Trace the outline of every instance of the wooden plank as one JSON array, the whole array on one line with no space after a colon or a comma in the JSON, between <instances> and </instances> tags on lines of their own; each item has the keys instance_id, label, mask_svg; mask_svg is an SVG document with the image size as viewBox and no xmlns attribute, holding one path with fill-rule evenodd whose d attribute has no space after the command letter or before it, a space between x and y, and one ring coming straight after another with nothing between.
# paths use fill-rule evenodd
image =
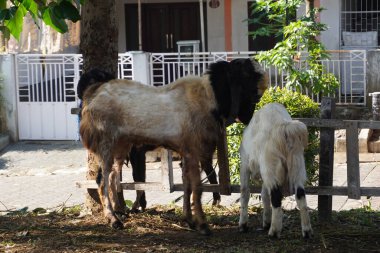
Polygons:
<instances>
[{"instance_id":1,"label":"wooden plank","mask_svg":"<svg viewBox=\"0 0 380 253\"><path fill-rule=\"evenodd\" d=\"M380 121L376 121L370 120L372 121L358 121L358 128L363 129L380 129Z\"/></svg>"},{"instance_id":2,"label":"wooden plank","mask_svg":"<svg viewBox=\"0 0 380 253\"><path fill-rule=\"evenodd\" d=\"M318 195L341 196L347 196L348 192L348 187L344 186L312 186L304 188L307 195ZM158 182L134 183L130 183L122 182L121 185L124 190L140 190L153 191L162 190L162 184ZM380 187L361 187L361 196L380 196ZM98 185L96 184L95 180L89 180L83 181L76 182L77 187L82 188L93 189L97 189ZM202 188L204 192L214 192L219 190L219 185L211 184L203 184ZM250 186L250 192L253 193L260 194L261 190L261 186ZM231 185L231 193L240 193L240 185ZM173 184L173 191L183 191L183 184Z\"/></svg>"},{"instance_id":3,"label":"wooden plank","mask_svg":"<svg viewBox=\"0 0 380 253\"><path fill-rule=\"evenodd\" d=\"M293 119L298 120L304 123L309 127L322 127L338 129L346 129L350 124L351 120L328 119L312 118L295 118ZM358 128L379 129L380 129L380 121L366 120L357 120L358 124Z\"/></svg>"},{"instance_id":4,"label":"wooden plank","mask_svg":"<svg viewBox=\"0 0 380 253\"><path fill-rule=\"evenodd\" d=\"M125 190L138 190L155 191L163 191L163 186L161 183L157 182L151 182L139 183L135 182L137 183L121 183L122 188Z\"/></svg>"},{"instance_id":5,"label":"wooden plank","mask_svg":"<svg viewBox=\"0 0 380 253\"><path fill-rule=\"evenodd\" d=\"M80 115L81 113L81 108L71 108L71 114L73 114Z\"/></svg>"},{"instance_id":6,"label":"wooden plank","mask_svg":"<svg viewBox=\"0 0 380 253\"><path fill-rule=\"evenodd\" d=\"M131 183L121 182L121 187L125 190L145 190L149 191L156 190L162 190L163 188L162 184L158 182L144 182L146 183L141 182L137 182ZM76 182L76 186L79 188L96 189L98 189L98 186L95 180L85 180L87 181L82 181Z\"/></svg>"},{"instance_id":7,"label":"wooden plank","mask_svg":"<svg viewBox=\"0 0 380 253\"><path fill-rule=\"evenodd\" d=\"M173 186L174 182L173 175L172 154L172 151L164 148L162 148L161 151L161 177L162 187L164 191L174 192L173 191Z\"/></svg>"},{"instance_id":8,"label":"wooden plank","mask_svg":"<svg viewBox=\"0 0 380 253\"><path fill-rule=\"evenodd\" d=\"M346 135L347 169L347 178L348 194L348 198L356 199L360 199L360 181L359 160L359 156L358 133L358 121L351 121L346 131Z\"/></svg>"},{"instance_id":9,"label":"wooden plank","mask_svg":"<svg viewBox=\"0 0 380 253\"><path fill-rule=\"evenodd\" d=\"M334 151L334 129L329 128L321 127L320 132L320 149L319 180L319 186L332 186L333 180ZM332 197L329 195L318 195L318 213L320 221L327 221L331 219L332 211ZM332 119L335 115L335 100L332 98L322 98L321 105L321 118L326 119Z\"/></svg>"},{"instance_id":10,"label":"wooden plank","mask_svg":"<svg viewBox=\"0 0 380 253\"><path fill-rule=\"evenodd\" d=\"M310 118L295 118L293 119L298 120L302 122L309 127L323 127L328 128L341 129L346 128L346 122L341 120L335 119L330 119Z\"/></svg>"},{"instance_id":11,"label":"wooden plank","mask_svg":"<svg viewBox=\"0 0 380 253\"><path fill-rule=\"evenodd\" d=\"M93 189L97 189L98 187L98 186L95 180L87 180L83 181L77 181L76 183L76 187L81 188Z\"/></svg>"},{"instance_id":12,"label":"wooden plank","mask_svg":"<svg viewBox=\"0 0 380 253\"><path fill-rule=\"evenodd\" d=\"M231 193L230 177L229 172L229 163L228 158L227 141L226 130L224 126L223 128L217 142L217 154L219 170L219 185L220 183L219 191L221 195L230 195Z\"/></svg>"}]
</instances>

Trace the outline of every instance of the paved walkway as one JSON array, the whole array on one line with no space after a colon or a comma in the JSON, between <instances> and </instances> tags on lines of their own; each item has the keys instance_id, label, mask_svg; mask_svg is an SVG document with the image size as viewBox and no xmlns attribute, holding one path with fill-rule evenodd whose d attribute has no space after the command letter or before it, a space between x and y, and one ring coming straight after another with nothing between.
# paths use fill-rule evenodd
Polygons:
<instances>
[{"instance_id":1,"label":"paved walkway","mask_svg":"<svg viewBox=\"0 0 380 253\"><path fill-rule=\"evenodd\" d=\"M79 142L70 141L64 142L33 142L29 141L12 144L0 152L0 214L10 210L15 210L27 207L29 211L39 207L50 209L54 209L83 203L85 190L76 187L75 182L85 180L86 164L86 151ZM362 186L375 186L380 187L380 154L360 154L360 169ZM380 197L373 197L368 200L365 196L360 200L352 200L342 196L333 196L333 210L343 210L371 205L372 209L380 210ZM182 192L167 193L166 192L147 192L148 205L175 203L182 205ZM334 180L334 185L341 186L346 185L346 161L344 153L335 153ZM147 181L160 181L160 163L148 163L147 170ZM238 203L240 194L233 194L229 196L222 196L222 205L227 205ZM177 161L174 166L175 183L181 183L181 171ZM310 208L317 209L317 196L306 196ZM294 198L290 197L282 204L286 208L294 208L295 204ZM125 199L134 200L135 196L135 191L124 191ZM206 204L212 201L212 193L204 193L202 200ZM126 167L123 175L127 176L127 181L132 183L131 169ZM251 204L259 204L257 198L251 198Z\"/></svg>"}]
</instances>

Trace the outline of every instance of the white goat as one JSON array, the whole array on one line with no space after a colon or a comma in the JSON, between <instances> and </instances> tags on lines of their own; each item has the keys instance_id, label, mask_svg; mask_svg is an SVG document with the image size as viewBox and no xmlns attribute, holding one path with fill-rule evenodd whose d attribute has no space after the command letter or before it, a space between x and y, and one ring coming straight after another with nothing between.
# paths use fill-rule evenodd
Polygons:
<instances>
[{"instance_id":1,"label":"white goat","mask_svg":"<svg viewBox=\"0 0 380 253\"><path fill-rule=\"evenodd\" d=\"M284 106L278 103L269 103L256 112L244 132L242 142L240 149L241 161L240 173L241 185L240 213L239 228L242 233L248 231L248 217L247 208L250 194L249 185L250 178L254 178L259 171L263 182L261 195L264 209L263 214L263 227L268 229L270 225L268 236L279 238L282 228L282 221L283 213L281 207L281 202L283 197L283 193L295 193L297 205L300 210L301 218L302 234L304 238L308 238L312 236L312 231L305 196L304 185L306 178L306 174L304 158L304 150L307 145L308 139L308 134L307 127L301 122L296 120L292 120ZM270 201L272 205L272 215L270 208Z\"/></svg>"}]
</instances>

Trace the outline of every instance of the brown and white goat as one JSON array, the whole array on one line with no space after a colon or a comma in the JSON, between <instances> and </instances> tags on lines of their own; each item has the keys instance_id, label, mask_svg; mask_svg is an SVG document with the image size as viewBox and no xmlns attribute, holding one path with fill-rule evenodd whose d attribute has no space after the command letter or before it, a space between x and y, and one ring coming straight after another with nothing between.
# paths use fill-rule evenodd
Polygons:
<instances>
[{"instance_id":1,"label":"brown and white goat","mask_svg":"<svg viewBox=\"0 0 380 253\"><path fill-rule=\"evenodd\" d=\"M201 205L201 185L199 164L211 158L216 148L216 144L225 121L230 118L237 119L246 124L250 121L256 104L267 86L264 73L258 64L248 59L237 59L230 62L221 61L210 65L208 72L202 77L187 77L179 79L173 83L166 86L154 87L127 80L116 80L106 81L107 73L96 70L83 74L78 84L78 96L83 96L83 102L80 126L80 133L84 146L98 156L103 178L101 185L104 191L103 206L105 215L110 221L113 228L122 228L123 224L115 215L112 209L108 190L114 191L114 187L109 188L111 168L115 158L124 160L132 145L147 144L161 146L177 151L183 158L183 173L184 195L183 209L186 220L190 226L198 229L203 234L210 234ZM194 218L191 211L190 197L193 193Z\"/></svg>"}]
</instances>

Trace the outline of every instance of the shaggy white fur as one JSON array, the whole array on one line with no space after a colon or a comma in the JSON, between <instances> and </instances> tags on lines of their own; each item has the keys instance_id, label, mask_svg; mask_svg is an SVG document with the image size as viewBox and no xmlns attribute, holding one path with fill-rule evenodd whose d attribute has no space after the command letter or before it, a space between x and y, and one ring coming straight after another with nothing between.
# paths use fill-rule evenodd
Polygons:
<instances>
[{"instance_id":1,"label":"shaggy white fur","mask_svg":"<svg viewBox=\"0 0 380 253\"><path fill-rule=\"evenodd\" d=\"M240 149L241 161L240 175L241 179L241 205L239 225L241 231L247 231L248 227L247 225L248 219L247 209L249 197L249 180L253 178L260 172L263 183L262 188L262 197L264 209L263 218L263 224L264 228L270 227L268 236L279 237L282 229L282 218L281 201L284 192L286 195L296 193L297 204L301 213L301 217L302 233L303 237L309 237L313 234L308 213L304 189L304 184L306 180L306 174L304 156L304 149L307 147L308 137L307 127L300 121L293 120L283 105L276 103L271 103L266 105L254 114L252 119L244 132L242 142ZM270 213L270 206L272 202L272 216Z\"/></svg>"}]
</instances>

